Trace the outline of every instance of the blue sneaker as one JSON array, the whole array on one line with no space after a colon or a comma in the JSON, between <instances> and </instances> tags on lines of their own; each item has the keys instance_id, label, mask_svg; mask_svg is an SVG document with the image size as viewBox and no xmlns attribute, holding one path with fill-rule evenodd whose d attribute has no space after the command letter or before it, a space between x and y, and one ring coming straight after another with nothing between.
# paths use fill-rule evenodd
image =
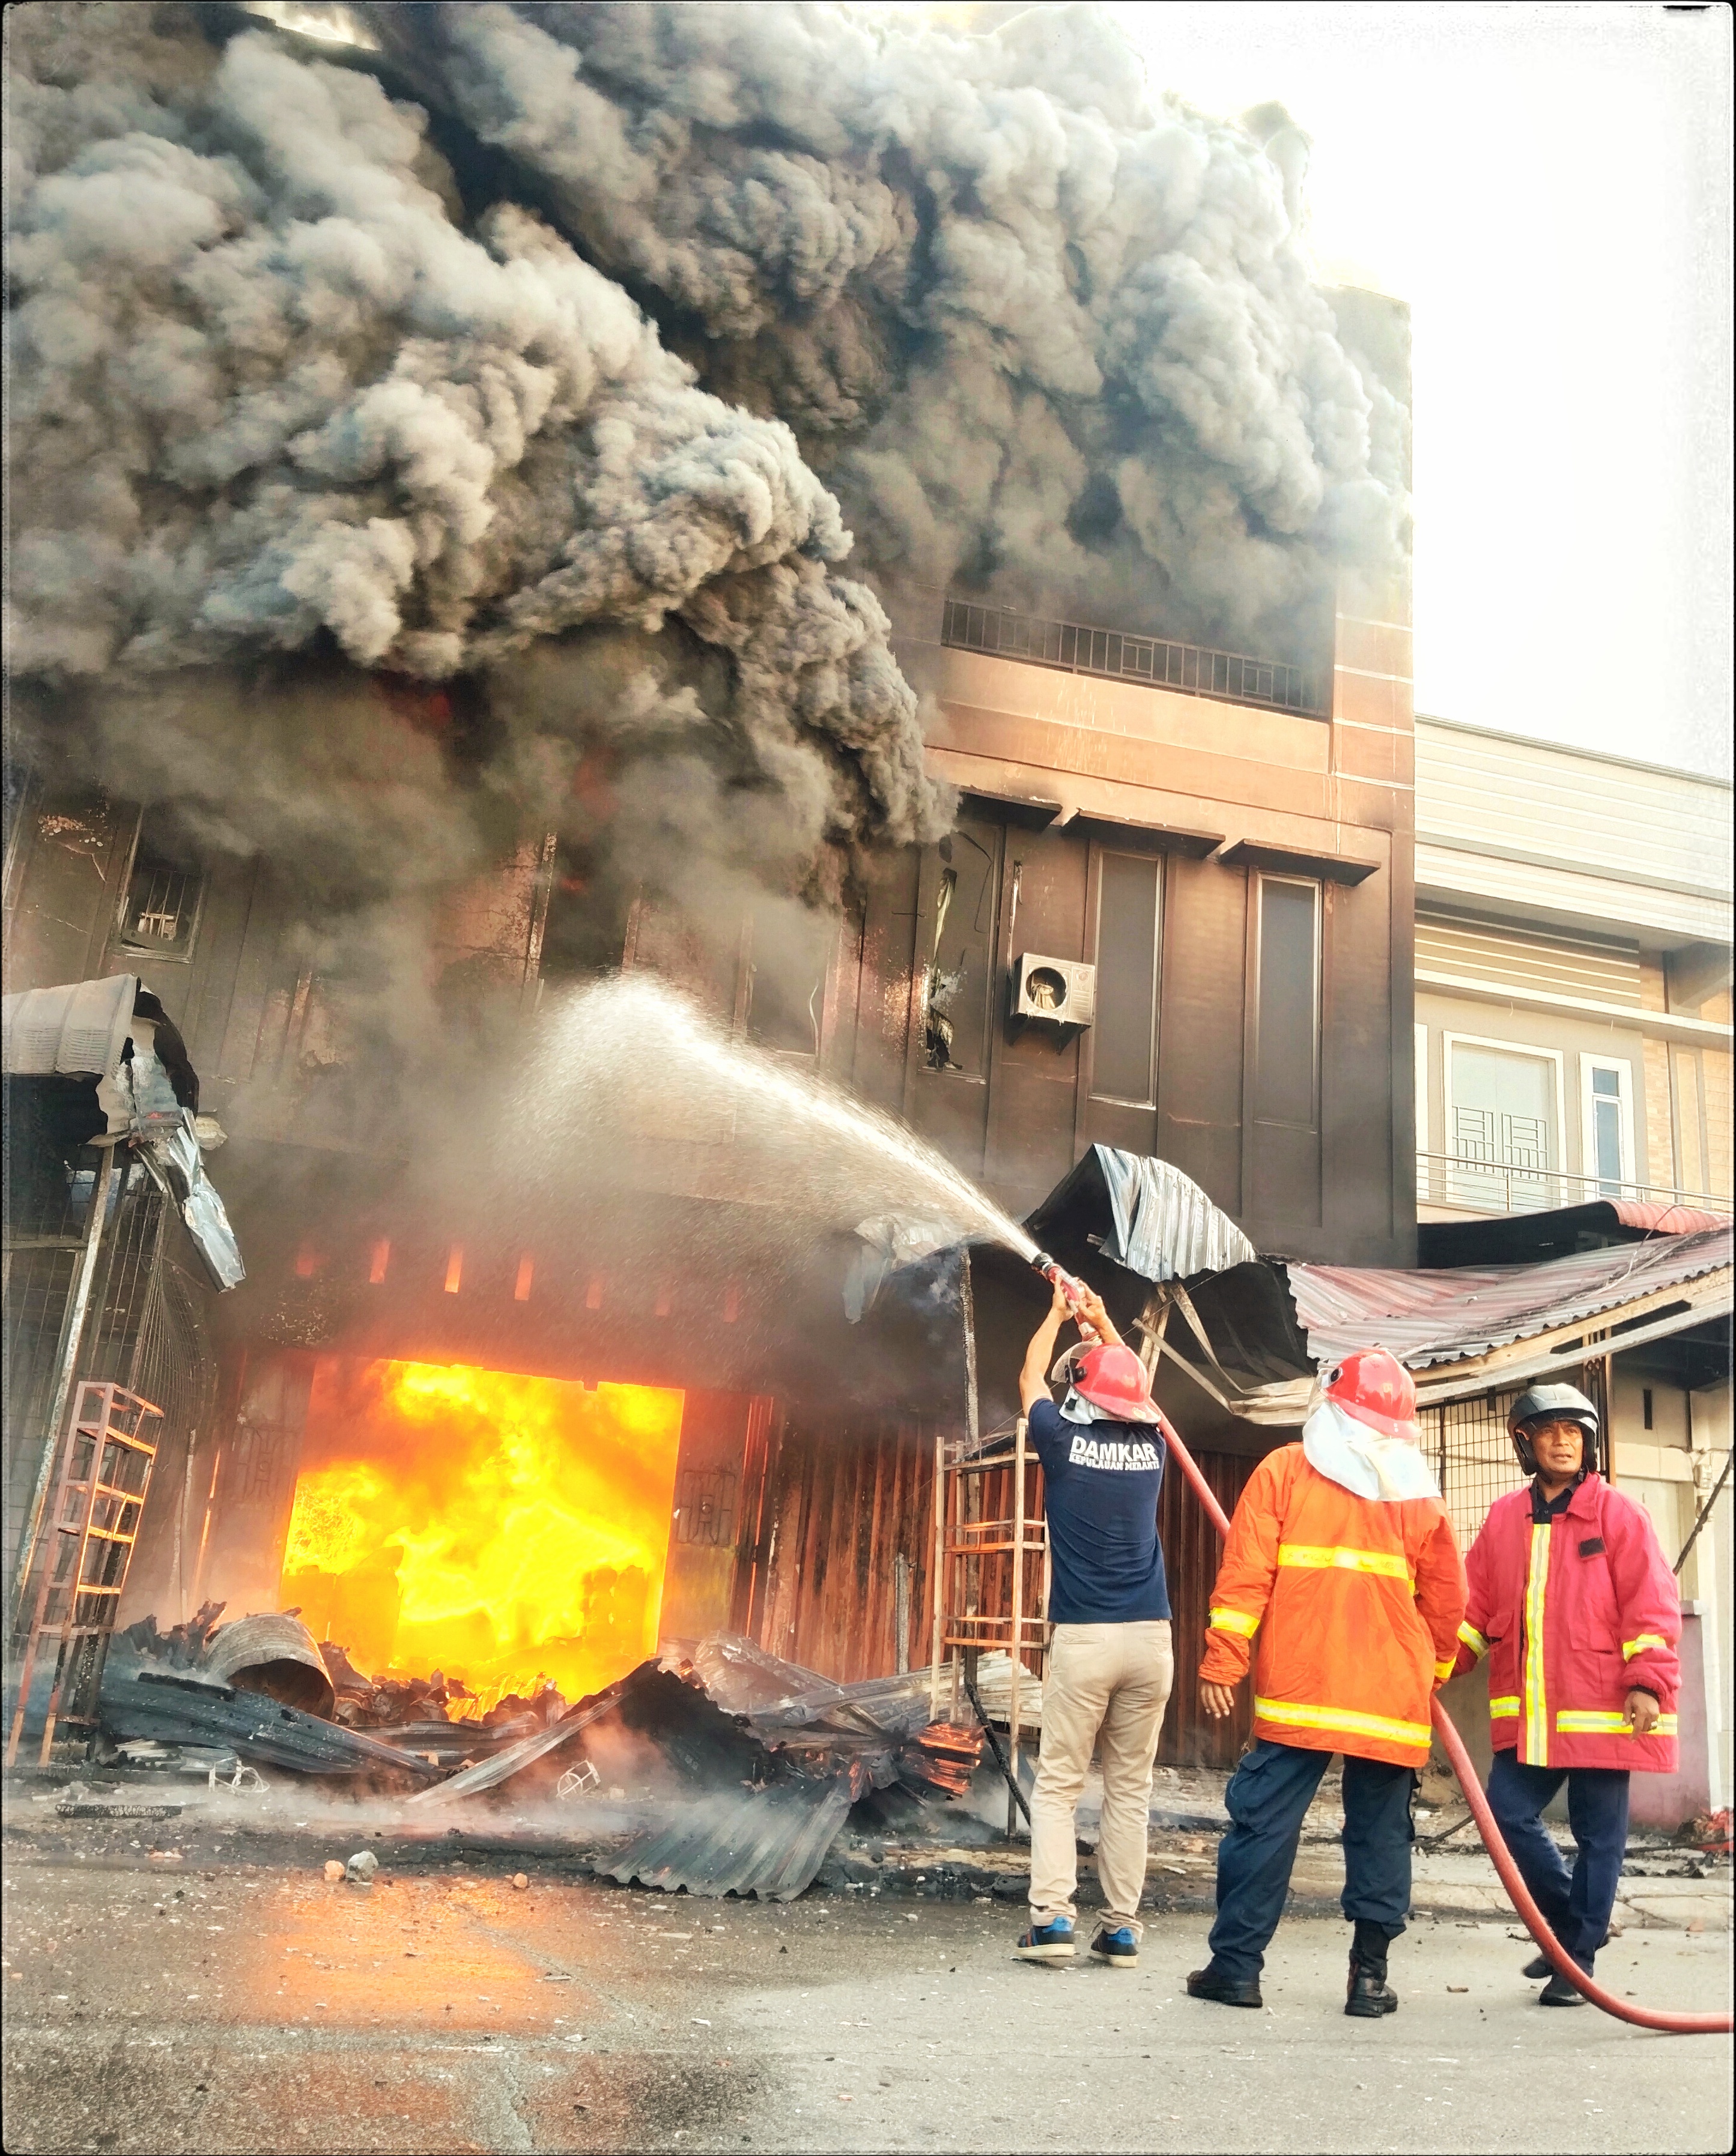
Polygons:
<instances>
[{"instance_id":1,"label":"blue sneaker","mask_svg":"<svg viewBox=\"0 0 1736 2156\"><path fill-rule=\"evenodd\" d=\"M1074 1958L1076 1952L1071 1920L1062 1916L1044 1927L1033 1926L1018 1939L1014 1953L1020 1958L1042 1963Z\"/></svg>"},{"instance_id":2,"label":"blue sneaker","mask_svg":"<svg viewBox=\"0 0 1736 2156\"><path fill-rule=\"evenodd\" d=\"M1138 1959L1138 1940L1131 1927L1122 1926L1113 1929L1101 1929L1093 1940L1090 1951L1093 1958L1118 1969L1131 1969L1137 1967Z\"/></svg>"}]
</instances>

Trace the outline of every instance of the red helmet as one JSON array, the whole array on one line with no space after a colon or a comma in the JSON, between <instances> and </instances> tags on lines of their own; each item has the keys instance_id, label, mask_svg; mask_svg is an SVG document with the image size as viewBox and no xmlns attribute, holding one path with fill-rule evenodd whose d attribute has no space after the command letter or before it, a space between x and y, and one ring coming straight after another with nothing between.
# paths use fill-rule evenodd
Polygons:
<instances>
[{"instance_id":1,"label":"red helmet","mask_svg":"<svg viewBox=\"0 0 1736 2156\"><path fill-rule=\"evenodd\" d=\"M1378 1347L1351 1353L1323 1373L1320 1384L1323 1396L1337 1404L1351 1418L1383 1436L1417 1440L1415 1384L1409 1371L1387 1350Z\"/></svg>"},{"instance_id":2,"label":"red helmet","mask_svg":"<svg viewBox=\"0 0 1736 2156\"><path fill-rule=\"evenodd\" d=\"M1125 1419L1153 1421L1157 1414L1150 1398L1147 1374L1138 1356L1125 1345L1104 1343L1074 1351L1068 1375L1081 1397L1105 1413Z\"/></svg>"}]
</instances>

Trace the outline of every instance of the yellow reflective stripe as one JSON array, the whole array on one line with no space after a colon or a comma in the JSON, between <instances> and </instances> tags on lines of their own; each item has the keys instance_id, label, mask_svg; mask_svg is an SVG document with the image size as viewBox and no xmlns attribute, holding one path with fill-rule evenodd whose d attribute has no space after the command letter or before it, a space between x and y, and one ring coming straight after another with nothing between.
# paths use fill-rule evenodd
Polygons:
<instances>
[{"instance_id":1,"label":"yellow reflective stripe","mask_svg":"<svg viewBox=\"0 0 1736 2156\"><path fill-rule=\"evenodd\" d=\"M1391 1577L1411 1583L1412 1574L1402 1553L1372 1551L1346 1547L1280 1544L1277 1553L1277 1565L1309 1568L1338 1568Z\"/></svg>"},{"instance_id":2,"label":"yellow reflective stripe","mask_svg":"<svg viewBox=\"0 0 1736 2156\"><path fill-rule=\"evenodd\" d=\"M1489 1644L1483 1635L1467 1623L1461 1623L1457 1630L1457 1638L1479 1658L1487 1653Z\"/></svg>"},{"instance_id":3,"label":"yellow reflective stripe","mask_svg":"<svg viewBox=\"0 0 1736 2156\"><path fill-rule=\"evenodd\" d=\"M1638 1733L1623 1712L1606 1710L1561 1710L1554 1719L1559 1734L1609 1734L1633 1736ZM1648 1735L1674 1736L1677 1729L1677 1717L1674 1714L1660 1714Z\"/></svg>"},{"instance_id":4,"label":"yellow reflective stripe","mask_svg":"<svg viewBox=\"0 0 1736 2156\"><path fill-rule=\"evenodd\" d=\"M1435 1671L1437 1681L1443 1682L1451 1676L1457 1657L1454 1656L1436 1661Z\"/></svg>"},{"instance_id":5,"label":"yellow reflective stripe","mask_svg":"<svg viewBox=\"0 0 1736 2156\"><path fill-rule=\"evenodd\" d=\"M1642 1634L1631 1640L1623 1642L1621 1649L1624 1660L1630 1660L1647 1649L1667 1650L1668 1643L1662 1635Z\"/></svg>"},{"instance_id":6,"label":"yellow reflective stripe","mask_svg":"<svg viewBox=\"0 0 1736 2156\"><path fill-rule=\"evenodd\" d=\"M1548 1765L1549 1726L1545 1684L1544 1606L1550 1549L1551 1527L1533 1523L1526 1593L1526 1651L1523 1680L1524 1716L1520 1755L1525 1764Z\"/></svg>"},{"instance_id":7,"label":"yellow reflective stripe","mask_svg":"<svg viewBox=\"0 0 1736 2156\"><path fill-rule=\"evenodd\" d=\"M1518 1696L1503 1696L1491 1699L1489 1707L1491 1719L1517 1718L1520 1712L1521 1702Z\"/></svg>"},{"instance_id":8,"label":"yellow reflective stripe","mask_svg":"<svg viewBox=\"0 0 1736 2156\"><path fill-rule=\"evenodd\" d=\"M1260 1619L1230 1608L1214 1608L1210 1611L1209 1628L1220 1630L1246 1638L1252 1638L1259 1628Z\"/></svg>"},{"instance_id":9,"label":"yellow reflective stripe","mask_svg":"<svg viewBox=\"0 0 1736 2156\"><path fill-rule=\"evenodd\" d=\"M1383 1738L1409 1744L1426 1746L1430 1738L1430 1725L1372 1715L1352 1710L1300 1705L1256 1698L1255 1702L1256 1717L1285 1725L1343 1732Z\"/></svg>"}]
</instances>

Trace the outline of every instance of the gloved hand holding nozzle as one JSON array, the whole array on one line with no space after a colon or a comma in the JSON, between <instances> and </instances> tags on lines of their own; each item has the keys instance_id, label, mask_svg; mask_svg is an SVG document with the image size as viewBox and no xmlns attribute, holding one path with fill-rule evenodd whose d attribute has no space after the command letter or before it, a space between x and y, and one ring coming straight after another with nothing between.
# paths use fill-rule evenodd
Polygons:
<instances>
[{"instance_id":1,"label":"gloved hand holding nozzle","mask_svg":"<svg viewBox=\"0 0 1736 2156\"><path fill-rule=\"evenodd\" d=\"M1107 1318L1101 1299L1081 1281L1065 1270L1050 1255L1040 1251L1031 1260L1034 1268L1050 1284L1061 1315L1075 1319L1085 1340L1112 1341L1118 1337Z\"/></svg>"}]
</instances>

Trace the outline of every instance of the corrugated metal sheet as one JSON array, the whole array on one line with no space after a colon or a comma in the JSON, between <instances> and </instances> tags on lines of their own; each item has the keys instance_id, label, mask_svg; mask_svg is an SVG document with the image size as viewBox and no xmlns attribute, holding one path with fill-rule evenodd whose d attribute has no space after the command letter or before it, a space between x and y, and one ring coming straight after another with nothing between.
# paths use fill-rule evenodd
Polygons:
<instances>
[{"instance_id":1,"label":"corrugated metal sheet","mask_svg":"<svg viewBox=\"0 0 1736 2156\"><path fill-rule=\"evenodd\" d=\"M1380 1343L1414 1368L1473 1357L1703 1276L1731 1263L1733 1232L1728 1223L1716 1229L1592 1251L1534 1265L1410 1271L1289 1264L1287 1281L1314 1359L1324 1363L1355 1348Z\"/></svg>"},{"instance_id":2,"label":"corrugated metal sheet","mask_svg":"<svg viewBox=\"0 0 1736 2156\"><path fill-rule=\"evenodd\" d=\"M105 1077L116 1068L129 1032L140 983L134 975L119 974L97 980L29 990L0 998L0 1062L8 1075L61 1074Z\"/></svg>"},{"instance_id":3,"label":"corrugated metal sheet","mask_svg":"<svg viewBox=\"0 0 1736 2156\"><path fill-rule=\"evenodd\" d=\"M1096 1186L1107 1203L1107 1216L1102 1245L1104 1254L1153 1282L1189 1277L1254 1260L1258 1255L1246 1236L1189 1178L1167 1161L1095 1143L1025 1222L1027 1228L1040 1242L1046 1224L1061 1218Z\"/></svg>"},{"instance_id":4,"label":"corrugated metal sheet","mask_svg":"<svg viewBox=\"0 0 1736 2156\"><path fill-rule=\"evenodd\" d=\"M702 1897L752 1893L765 1899L792 1900L809 1885L855 1799L855 1779L846 1772L824 1780L793 1780L758 1791L711 1797L683 1809L670 1822L637 1836L603 1873L623 1885L632 1882L670 1892L684 1888Z\"/></svg>"}]
</instances>

